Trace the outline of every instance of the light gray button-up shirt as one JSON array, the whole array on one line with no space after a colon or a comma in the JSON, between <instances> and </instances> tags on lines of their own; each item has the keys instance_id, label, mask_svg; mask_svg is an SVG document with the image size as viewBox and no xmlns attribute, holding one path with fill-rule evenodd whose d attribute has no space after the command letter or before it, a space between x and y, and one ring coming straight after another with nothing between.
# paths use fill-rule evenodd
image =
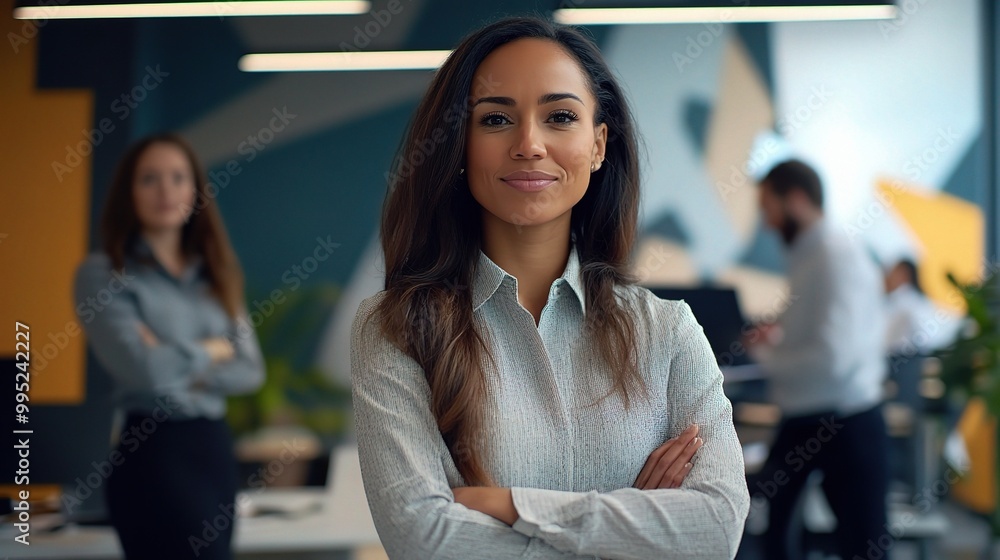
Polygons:
<instances>
[{"instance_id":1,"label":"light gray button-up shirt","mask_svg":"<svg viewBox=\"0 0 1000 560\"><path fill-rule=\"evenodd\" d=\"M822 218L796 238L787 253L791 302L778 321L784 333L782 341L769 353L761 356L761 366L769 375L770 399L780 406L786 416L806 415L832 412L848 415L869 409L881 402L887 366L883 344L886 326L883 278L874 261L844 233Z\"/></svg>"},{"instance_id":2,"label":"light gray button-up shirt","mask_svg":"<svg viewBox=\"0 0 1000 560\"><path fill-rule=\"evenodd\" d=\"M685 302L661 300L643 287L616 288L635 306L641 371L652 396L648 403L637 397L627 411L617 394L589 407L611 387L608 369L584 331L585 300L577 253L573 246L563 276L553 282L537 328L531 314L517 301L517 281L481 252L472 292L477 328L487 333L499 369L489 366L485 465L498 486L511 488L519 519L513 527L455 502L451 488L465 486L429 408L430 391L421 367L381 335L375 310L385 291L362 301L353 324L351 355L354 403L362 473L368 500L382 543L391 558L497 559L512 558L727 559L735 556L750 503L741 449L732 423L731 404L723 393L721 372L701 328ZM692 424L698 424L705 443L683 485L676 489L640 490L632 486L651 451Z\"/></svg>"},{"instance_id":3,"label":"light gray button-up shirt","mask_svg":"<svg viewBox=\"0 0 1000 560\"><path fill-rule=\"evenodd\" d=\"M225 413L225 396L253 391L263 383L265 368L257 337L247 317L237 322L232 320L210 290L201 259L192 261L179 278L169 273L155 258L147 243L139 235L134 245L137 258L126 257L122 272L113 271L109 256L102 253L90 254L77 269L74 285L76 312L97 359L115 381L114 399L120 410L151 413L158 408L167 412L175 419L195 417L222 418ZM234 347L235 358L215 365L199 341L212 337L228 337ZM140 323L149 329L159 342L153 346L147 345L139 332Z\"/></svg>"}]
</instances>

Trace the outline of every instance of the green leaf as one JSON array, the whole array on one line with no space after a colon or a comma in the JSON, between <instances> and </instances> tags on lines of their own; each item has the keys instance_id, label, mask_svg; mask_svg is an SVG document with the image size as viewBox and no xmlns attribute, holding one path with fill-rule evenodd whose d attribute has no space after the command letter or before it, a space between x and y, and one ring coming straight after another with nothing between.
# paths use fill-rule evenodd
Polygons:
<instances>
[{"instance_id":1,"label":"green leaf","mask_svg":"<svg viewBox=\"0 0 1000 560\"><path fill-rule=\"evenodd\" d=\"M980 388L979 393L982 397L990 414L995 418L1000 418L1000 365L996 365L988 371L988 375L984 376L984 385Z\"/></svg>"},{"instance_id":2,"label":"green leaf","mask_svg":"<svg viewBox=\"0 0 1000 560\"><path fill-rule=\"evenodd\" d=\"M346 429L351 412L350 388L341 386L328 380L325 372L313 365L314 357L308 354L308 346L325 326L340 295L339 288L331 284L317 284L283 292L282 303L278 303L268 294L255 297L257 301L271 301L272 307L264 306L267 314L257 308L260 320L255 329L265 357L266 378L261 388L255 394L229 397L227 419L235 434L250 433L276 421L298 421L322 437L336 436Z\"/></svg>"},{"instance_id":3,"label":"green leaf","mask_svg":"<svg viewBox=\"0 0 1000 560\"><path fill-rule=\"evenodd\" d=\"M989 414L995 419L1000 418L1000 332L997 327L1000 323L1000 275L993 274L980 284L960 284L950 272L947 280L960 291L967 307L968 315L976 324L978 331L974 336L961 336L951 347L935 354L941 361L941 378L952 398L959 396L966 401L977 396L983 399ZM993 535L1000 538L1000 498L990 518ZM1000 460L997 460L994 478L1000 492ZM1000 430L996 447L1000 454Z\"/></svg>"}]
</instances>

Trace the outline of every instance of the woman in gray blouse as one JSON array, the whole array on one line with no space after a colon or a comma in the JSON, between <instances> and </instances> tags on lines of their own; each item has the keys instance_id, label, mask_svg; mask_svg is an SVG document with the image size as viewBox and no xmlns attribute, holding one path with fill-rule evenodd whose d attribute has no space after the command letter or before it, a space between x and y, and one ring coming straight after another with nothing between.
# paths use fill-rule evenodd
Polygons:
<instances>
[{"instance_id":1,"label":"woman in gray blouse","mask_svg":"<svg viewBox=\"0 0 1000 560\"><path fill-rule=\"evenodd\" d=\"M124 417L116 447L109 456L114 467L104 487L109 511L127 559L229 559L238 471L225 418L225 396L254 391L264 381L264 366L258 342L245 310L242 274L199 162L190 146L176 135L148 136L131 146L120 162L107 199L101 224L103 251L92 254L78 267L75 282L76 310L95 357L115 382L115 404Z\"/></svg>"},{"instance_id":2,"label":"woman in gray blouse","mask_svg":"<svg viewBox=\"0 0 1000 560\"><path fill-rule=\"evenodd\" d=\"M627 271L636 233L639 192L636 134L624 94L594 44L577 31L530 17L497 21L467 37L441 67L418 108L391 177L381 225L386 289L362 302L353 323L351 355L355 412L365 490L381 540L391 558L733 558L750 505L741 452L715 356L686 303L657 299Z\"/></svg>"}]
</instances>

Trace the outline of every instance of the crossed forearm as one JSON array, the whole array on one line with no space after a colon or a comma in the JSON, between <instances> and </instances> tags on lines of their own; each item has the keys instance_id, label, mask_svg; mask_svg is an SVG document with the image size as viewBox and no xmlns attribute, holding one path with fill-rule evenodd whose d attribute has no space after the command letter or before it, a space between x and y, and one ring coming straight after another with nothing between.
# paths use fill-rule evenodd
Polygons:
<instances>
[{"instance_id":1,"label":"crossed forearm","mask_svg":"<svg viewBox=\"0 0 1000 560\"><path fill-rule=\"evenodd\" d=\"M697 437L698 427L693 425L678 436L670 439L651 453L632 487L644 490L679 487L692 467L691 459L696 451L701 447L703 440ZM519 516L515 506L510 488L494 487L459 487L453 489L455 501L470 509L489 515L511 526L518 520Z\"/></svg>"}]
</instances>

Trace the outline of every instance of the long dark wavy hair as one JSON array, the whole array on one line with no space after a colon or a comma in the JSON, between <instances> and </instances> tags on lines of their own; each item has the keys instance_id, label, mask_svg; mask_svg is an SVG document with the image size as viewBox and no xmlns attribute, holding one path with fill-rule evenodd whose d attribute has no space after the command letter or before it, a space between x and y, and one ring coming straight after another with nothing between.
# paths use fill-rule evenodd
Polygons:
<instances>
[{"instance_id":1,"label":"long dark wavy hair","mask_svg":"<svg viewBox=\"0 0 1000 560\"><path fill-rule=\"evenodd\" d=\"M174 145L184 153L193 173L196 190L196 201L190 217L183 227L181 237L181 250L184 257L202 256L212 292L232 319L237 319L244 307L244 276L236 255L231 245L213 195L209 191L205 171L192 147L180 136L170 133L162 133L145 137L130 145L118 163L105 203L101 219L101 229L103 248L116 270L123 270L125 256L139 257L132 252L132 243L141 230L142 225L136 212L133 191L137 166L140 158L151 145L162 143Z\"/></svg>"},{"instance_id":2,"label":"long dark wavy hair","mask_svg":"<svg viewBox=\"0 0 1000 560\"><path fill-rule=\"evenodd\" d=\"M595 44L578 30L532 17L502 19L467 36L439 69L417 109L398 152L382 211L380 235L385 261L385 295L377 311L384 335L422 367L431 391L431 407L441 433L461 475L469 485L494 485L482 458L481 440L486 398L485 358L495 364L484 335L475 326L471 288L481 247L481 208L472 196L463 174L471 91L477 66L496 48L519 39L532 38L553 41L574 57L584 72L597 105L594 124L606 123L609 129L604 163L591 177L590 187L571 211L571 234L575 239L586 296L585 332L605 360L612 387L605 397L618 391L627 407L631 397L649 395L638 369L634 315L614 292L615 285L632 285L638 280L627 271L635 239L639 200L639 177L637 139L633 119L624 94Z\"/></svg>"}]
</instances>

